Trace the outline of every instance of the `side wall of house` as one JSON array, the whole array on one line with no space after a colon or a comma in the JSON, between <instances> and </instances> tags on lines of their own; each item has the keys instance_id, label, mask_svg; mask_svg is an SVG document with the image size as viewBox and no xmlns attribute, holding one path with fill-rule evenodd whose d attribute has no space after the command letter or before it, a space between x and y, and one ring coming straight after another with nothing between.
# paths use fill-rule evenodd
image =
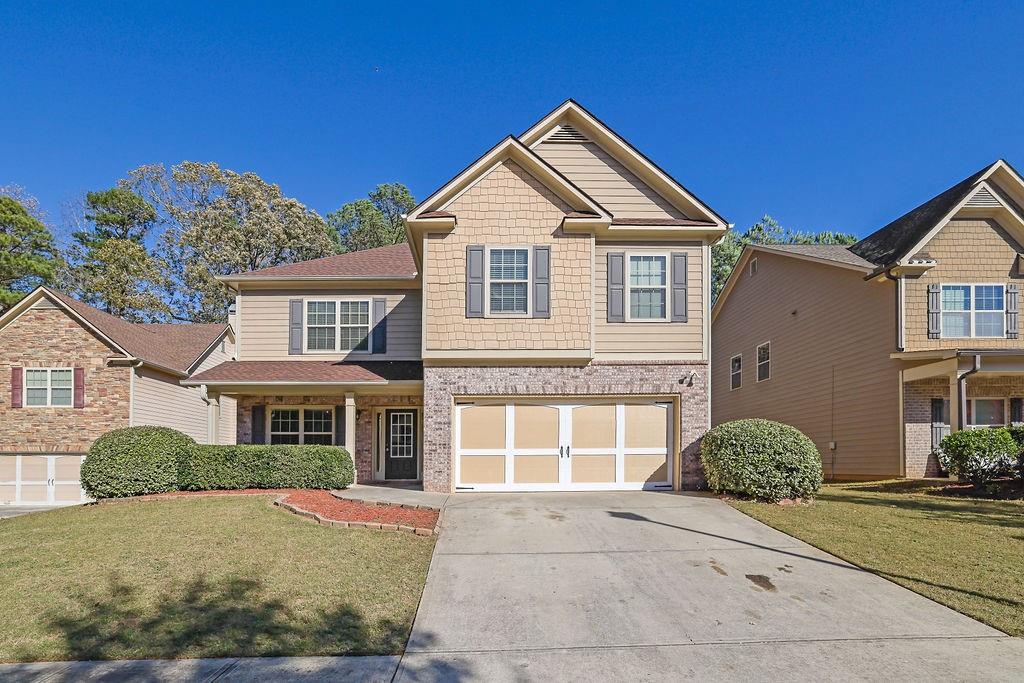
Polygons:
<instances>
[{"instance_id":1,"label":"side wall of house","mask_svg":"<svg viewBox=\"0 0 1024 683\"><path fill-rule=\"evenodd\" d=\"M810 437L820 451L826 477L851 479L900 475L900 431L898 363L888 357L896 345L895 287L889 282L865 282L861 272L758 251L758 270L753 276L744 268L714 322L712 336L712 424L743 418L766 418L794 425ZM756 382L756 348L770 341L770 380ZM742 388L730 389L730 360L742 353Z\"/></svg>"}]
</instances>

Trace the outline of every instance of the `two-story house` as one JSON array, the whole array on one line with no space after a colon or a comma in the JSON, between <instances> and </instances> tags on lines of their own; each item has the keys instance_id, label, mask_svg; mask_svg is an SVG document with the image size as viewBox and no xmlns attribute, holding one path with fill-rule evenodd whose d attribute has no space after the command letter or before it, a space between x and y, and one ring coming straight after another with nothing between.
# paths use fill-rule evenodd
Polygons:
<instances>
[{"instance_id":1,"label":"two-story house","mask_svg":"<svg viewBox=\"0 0 1024 683\"><path fill-rule=\"evenodd\" d=\"M920 477L939 473L935 449L949 430L1024 422L1024 346L1020 339L1019 296L1024 274L1024 181L1010 165L1000 159L851 246L752 245L745 248L712 311L713 423L748 417L763 417L789 423L804 431L820 449L826 475L837 480L899 476Z\"/></svg>"},{"instance_id":2,"label":"two-story house","mask_svg":"<svg viewBox=\"0 0 1024 683\"><path fill-rule=\"evenodd\" d=\"M355 454L358 481L421 481L429 491L503 491L677 488L700 481L697 442L709 425L709 246L728 229L724 219L579 104L568 100L520 135L506 137L425 200L406 217L408 243L223 277L236 294L237 357L185 380L211 397L230 396L236 403L239 443L339 443Z\"/></svg>"}]
</instances>

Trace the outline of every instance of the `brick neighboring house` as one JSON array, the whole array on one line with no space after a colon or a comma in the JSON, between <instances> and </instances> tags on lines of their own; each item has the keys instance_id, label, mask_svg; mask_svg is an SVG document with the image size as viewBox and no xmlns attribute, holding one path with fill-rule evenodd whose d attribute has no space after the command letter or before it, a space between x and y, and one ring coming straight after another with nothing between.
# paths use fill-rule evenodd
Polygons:
<instances>
[{"instance_id":1,"label":"brick neighboring house","mask_svg":"<svg viewBox=\"0 0 1024 683\"><path fill-rule=\"evenodd\" d=\"M714 424L743 417L767 417L792 424L804 431L819 447L827 476L838 479L933 476L940 471L934 453L940 439L952 430L1024 422L1024 346L1020 339L1019 289L1024 278L1024 181L1009 164L1000 159L851 246L766 245L746 247L712 311L714 396L712 414Z\"/></svg>"},{"instance_id":2,"label":"brick neighboring house","mask_svg":"<svg viewBox=\"0 0 1024 683\"><path fill-rule=\"evenodd\" d=\"M237 404L237 438L244 443L339 443L355 454L358 481L415 481L432 491L505 491L679 488L701 482L696 444L709 425L709 246L728 229L725 220L581 106L570 99L518 136L507 136L406 216L408 243L222 277L236 293L237 357L181 381L215 398L233 397Z\"/></svg>"},{"instance_id":3,"label":"brick neighboring house","mask_svg":"<svg viewBox=\"0 0 1024 683\"><path fill-rule=\"evenodd\" d=\"M202 398L201 389L181 386L180 380L233 357L233 333L228 325L172 325L128 323L49 288L39 287L0 318L0 504L68 504L85 500L78 480L82 456L97 437L109 430L134 425L161 425L176 428L204 443L220 441L235 442L235 405L228 396L219 403Z\"/></svg>"}]
</instances>

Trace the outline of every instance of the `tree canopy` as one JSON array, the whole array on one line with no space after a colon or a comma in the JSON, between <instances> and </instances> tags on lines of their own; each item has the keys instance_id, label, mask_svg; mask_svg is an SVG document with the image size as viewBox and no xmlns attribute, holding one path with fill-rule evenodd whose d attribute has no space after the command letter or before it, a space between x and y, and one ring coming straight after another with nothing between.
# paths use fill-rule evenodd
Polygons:
<instances>
[{"instance_id":1,"label":"tree canopy","mask_svg":"<svg viewBox=\"0 0 1024 683\"><path fill-rule=\"evenodd\" d=\"M344 251L355 251L400 243L405 241L405 231L402 216L415 208L416 202L408 188L400 183L386 183L380 185L365 198L344 204L341 208L327 215L327 223L337 234Z\"/></svg>"},{"instance_id":2,"label":"tree canopy","mask_svg":"<svg viewBox=\"0 0 1024 683\"><path fill-rule=\"evenodd\" d=\"M32 215L22 203L10 196L0 195L0 313L6 311L36 286L50 282L55 277L57 254L52 233L42 221Z\"/></svg>"}]
</instances>

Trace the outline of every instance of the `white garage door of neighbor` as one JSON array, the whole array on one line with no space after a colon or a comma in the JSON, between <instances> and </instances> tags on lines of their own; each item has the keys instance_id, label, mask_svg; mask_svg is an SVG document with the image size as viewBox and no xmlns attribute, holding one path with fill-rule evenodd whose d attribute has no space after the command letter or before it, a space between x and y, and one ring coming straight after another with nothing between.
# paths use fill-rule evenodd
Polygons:
<instances>
[{"instance_id":1,"label":"white garage door of neighbor","mask_svg":"<svg viewBox=\"0 0 1024 683\"><path fill-rule=\"evenodd\" d=\"M669 402L627 400L598 402L567 398L540 402L457 402L455 428L455 470L457 490L490 491L559 491L584 490L670 489L672 485L673 405Z\"/></svg>"},{"instance_id":2,"label":"white garage door of neighbor","mask_svg":"<svg viewBox=\"0 0 1024 683\"><path fill-rule=\"evenodd\" d=\"M0 455L0 504L45 505L67 505L80 503L89 500L80 486L80 471L83 455Z\"/></svg>"}]
</instances>

